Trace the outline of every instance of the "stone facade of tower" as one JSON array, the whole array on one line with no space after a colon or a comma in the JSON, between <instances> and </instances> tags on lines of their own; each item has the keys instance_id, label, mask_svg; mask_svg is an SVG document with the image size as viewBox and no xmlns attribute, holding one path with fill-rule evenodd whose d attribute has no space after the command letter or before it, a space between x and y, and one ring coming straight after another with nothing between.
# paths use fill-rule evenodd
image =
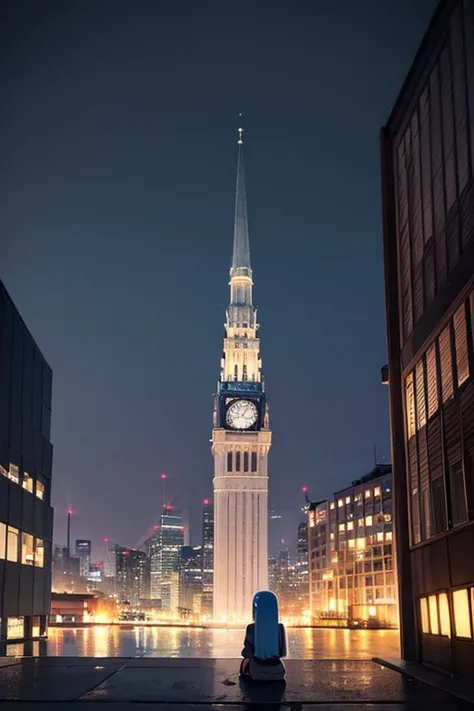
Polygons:
<instances>
[{"instance_id":1,"label":"stone facade of tower","mask_svg":"<svg viewBox=\"0 0 474 711\"><path fill-rule=\"evenodd\" d=\"M233 259L230 274L230 303L227 314L221 372L215 399L212 439L212 452L214 459L214 620L232 623L251 619L251 604L254 593L268 587L268 455L271 444L268 409L259 354L257 312L252 300L252 273L250 261L243 159L242 131L239 129L238 161Z\"/></svg>"}]
</instances>

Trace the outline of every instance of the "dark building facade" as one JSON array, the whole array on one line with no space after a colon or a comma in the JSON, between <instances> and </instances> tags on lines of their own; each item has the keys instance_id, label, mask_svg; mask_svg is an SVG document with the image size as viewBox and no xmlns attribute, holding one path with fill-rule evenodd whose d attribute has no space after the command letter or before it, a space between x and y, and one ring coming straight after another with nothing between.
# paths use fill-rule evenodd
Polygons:
<instances>
[{"instance_id":1,"label":"dark building facade","mask_svg":"<svg viewBox=\"0 0 474 711\"><path fill-rule=\"evenodd\" d=\"M178 562L179 593L178 610L182 615L200 614L202 607L202 572L203 568L202 559L202 546L183 546L180 551Z\"/></svg>"},{"instance_id":2,"label":"dark building facade","mask_svg":"<svg viewBox=\"0 0 474 711\"><path fill-rule=\"evenodd\" d=\"M416 660L471 679L474 675L474 389L473 320L474 314L474 5L473 0L447 0L440 3L381 136L387 328L396 543L398 567L402 654L405 659Z\"/></svg>"},{"instance_id":3,"label":"dark building facade","mask_svg":"<svg viewBox=\"0 0 474 711\"><path fill-rule=\"evenodd\" d=\"M79 573L81 577L88 578L91 562L91 541L78 539L75 543L76 555L80 562L79 565L80 568Z\"/></svg>"},{"instance_id":4,"label":"dark building facade","mask_svg":"<svg viewBox=\"0 0 474 711\"><path fill-rule=\"evenodd\" d=\"M146 553L140 550L133 549L116 546L116 594L119 602L127 602L133 605L138 605L141 600L149 599L150 595L150 560Z\"/></svg>"},{"instance_id":5,"label":"dark building facade","mask_svg":"<svg viewBox=\"0 0 474 711\"><path fill-rule=\"evenodd\" d=\"M50 602L53 511L50 505L52 463L52 447L50 439L52 372L30 334L2 283L0 281L0 642L40 637L46 634Z\"/></svg>"}]
</instances>

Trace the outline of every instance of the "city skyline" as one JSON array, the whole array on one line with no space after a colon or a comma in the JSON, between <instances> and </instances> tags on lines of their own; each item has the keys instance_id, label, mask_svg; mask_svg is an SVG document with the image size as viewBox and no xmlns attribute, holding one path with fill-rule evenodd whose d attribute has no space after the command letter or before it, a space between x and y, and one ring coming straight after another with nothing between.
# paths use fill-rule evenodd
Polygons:
<instances>
[{"instance_id":1,"label":"city skyline","mask_svg":"<svg viewBox=\"0 0 474 711\"><path fill-rule=\"evenodd\" d=\"M70 27L96 27L92 5L81 16L44 6L29 29L37 45L35 57L39 72L52 61L70 71L41 79L46 100L39 103L22 67L25 30L12 9L10 20L18 42L6 51L18 72L15 86L2 77L12 111L2 138L6 159L1 175L6 207L1 223L8 242L1 277L55 373L53 426L56 477L53 488L57 532L65 530L66 509L75 509L75 536L92 540L94 560L104 536L134 544L161 505L160 471L169 472L169 499L176 509L189 509L192 531L199 531L202 500L211 495L212 461L207 445L211 424L210 411L227 290L221 276L229 267L233 176L232 136L240 109L252 140L248 159L252 163L251 212L255 268L259 275L255 298L265 316L263 333L276 446L272 460L271 507L284 514L285 538L296 535L292 516L303 484L309 484L312 498L321 498L370 466L374 441L382 455L388 456L387 392L379 384L379 368L386 362L385 347L377 132L389 110L435 4L405 2L374 10L374 27L360 27L349 2L332 48L323 40L334 20L303 5L301 14L288 28L288 48L277 48L287 18L283 11L274 13L265 42L271 68L260 51L258 27L238 28L250 49L243 59L238 52L243 38L217 14L206 30L213 52L222 52L226 75L208 74L208 57L201 58L193 72L200 88L185 100L175 94L157 55L148 68L146 53L156 47L145 26L157 26L149 16L133 20L144 49L135 66L127 53L120 62L111 39L92 32L87 57L79 46L64 44ZM75 54L87 63L88 88L77 79L69 94L66 80L75 65ZM339 55L342 68L355 64L352 84L341 70L326 79L315 67L330 66ZM124 27L131 21L124 3L117 3L116 21ZM108 55L105 73L92 73L93 60ZM394 24L404 28L404 43L390 42ZM387 68L382 87L373 68L375 58ZM378 89L369 109L365 104L365 85ZM108 72L126 82L123 90L107 80ZM340 190L344 211L328 196ZM304 391L290 387L297 375L305 383ZM162 93L150 95L148 84L153 78ZM166 103L179 107L174 125ZM168 8L172 28L179 29L178 17ZM176 433L187 422L185 446ZM351 140L342 133L351 115ZM215 37L227 32L228 50ZM194 49L191 33L184 28L184 40ZM364 37L365 53L353 53ZM164 51L174 58L172 47L164 41ZM303 62L299 45L311 53ZM176 67L178 74L191 66L188 62ZM357 379L350 374L352 363L359 369ZM38 106L34 121L27 107ZM349 25L354 38L346 47ZM283 271L287 289L279 290Z\"/></svg>"}]
</instances>

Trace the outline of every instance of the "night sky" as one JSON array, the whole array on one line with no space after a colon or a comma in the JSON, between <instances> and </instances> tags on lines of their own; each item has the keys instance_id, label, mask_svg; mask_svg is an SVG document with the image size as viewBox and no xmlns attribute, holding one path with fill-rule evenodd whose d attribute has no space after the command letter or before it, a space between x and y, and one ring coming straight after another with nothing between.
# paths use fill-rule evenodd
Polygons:
<instances>
[{"instance_id":1,"label":"night sky","mask_svg":"<svg viewBox=\"0 0 474 711\"><path fill-rule=\"evenodd\" d=\"M212 397L219 371L232 245L238 114L243 113L251 250L264 365L274 442L270 457L270 505L283 514L282 530L290 541L300 517L301 485L309 484L312 499L325 497L371 469L375 442L379 458L389 458L387 391L380 383L380 368L386 361L378 137L436 4L435 0L245 0L241 3L168 0L3 0L1 7L0 141L1 239L0 275L53 371L53 410L55 542L65 541L65 510L74 507L73 538L92 538L97 558L104 535L133 546L160 512L162 496L160 472L168 472L169 499L190 518L192 542L200 541L201 500L212 493Z\"/></svg>"}]
</instances>

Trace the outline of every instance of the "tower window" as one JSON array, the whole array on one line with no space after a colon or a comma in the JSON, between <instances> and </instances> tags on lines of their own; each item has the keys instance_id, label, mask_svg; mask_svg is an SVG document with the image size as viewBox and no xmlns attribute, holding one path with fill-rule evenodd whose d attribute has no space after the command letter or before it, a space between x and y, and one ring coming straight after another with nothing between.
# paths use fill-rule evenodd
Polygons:
<instances>
[{"instance_id":1,"label":"tower window","mask_svg":"<svg viewBox=\"0 0 474 711\"><path fill-rule=\"evenodd\" d=\"M257 454L256 452L252 452L251 455L251 470L252 472L256 472L257 470Z\"/></svg>"},{"instance_id":2,"label":"tower window","mask_svg":"<svg viewBox=\"0 0 474 711\"><path fill-rule=\"evenodd\" d=\"M238 366L239 365L235 364L234 369L234 380L237 381L238 379Z\"/></svg>"},{"instance_id":3,"label":"tower window","mask_svg":"<svg viewBox=\"0 0 474 711\"><path fill-rule=\"evenodd\" d=\"M244 452L244 472L248 472L249 470L249 454L246 450L246 452Z\"/></svg>"},{"instance_id":4,"label":"tower window","mask_svg":"<svg viewBox=\"0 0 474 711\"><path fill-rule=\"evenodd\" d=\"M227 471L230 472L232 471L232 452L228 452L227 455Z\"/></svg>"},{"instance_id":5,"label":"tower window","mask_svg":"<svg viewBox=\"0 0 474 711\"><path fill-rule=\"evenodd\" d=\"M241 464L241 455L240 451L238 451L236 452L235 461L235 471L240 472Z\"/></svg>"},{"instance_id":6,"label":"tower window","mask_svg":"<svg viewBox=\"0 0 474 711\"><path fill-rule=\"evenodd\" d=\"M243 381L246 381L247 379L247 366L245 363L243 366Z\"/></svg>"}]
</instances>

